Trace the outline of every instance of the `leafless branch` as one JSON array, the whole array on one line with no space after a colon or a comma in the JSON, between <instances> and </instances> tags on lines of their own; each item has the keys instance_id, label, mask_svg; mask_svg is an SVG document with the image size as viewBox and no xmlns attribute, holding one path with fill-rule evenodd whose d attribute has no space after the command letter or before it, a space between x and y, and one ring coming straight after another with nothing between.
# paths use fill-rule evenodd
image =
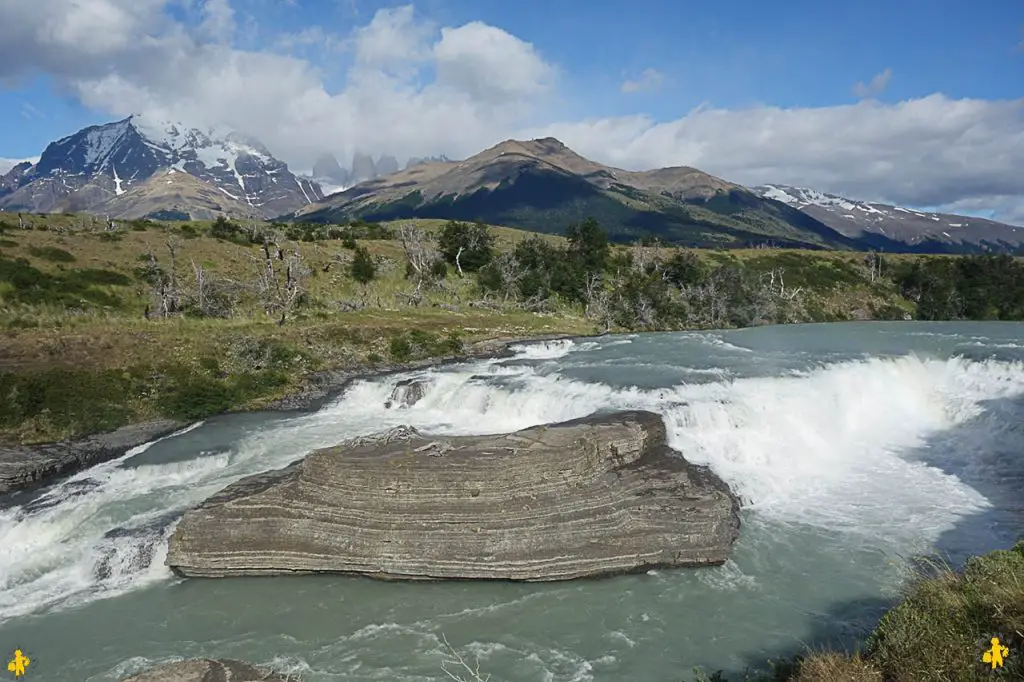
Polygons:
<instances>
[{"instance_id":1,"label":"leafless branch","mask_svg":"<svg viewBox=\"0 0 1024 682\"><path fill-rule=\"evenodd\" d=\"M443 661L441 667L444 673L452 680L459 682L487 682L490 678L489 674L482 676L479 667L479 660L475 659L475 664L472 668L460 653L458 653L450 644L443 632L440 636L450 658ZM456 668L453 672L449 667Z\"/></svg>"}]
</instances>

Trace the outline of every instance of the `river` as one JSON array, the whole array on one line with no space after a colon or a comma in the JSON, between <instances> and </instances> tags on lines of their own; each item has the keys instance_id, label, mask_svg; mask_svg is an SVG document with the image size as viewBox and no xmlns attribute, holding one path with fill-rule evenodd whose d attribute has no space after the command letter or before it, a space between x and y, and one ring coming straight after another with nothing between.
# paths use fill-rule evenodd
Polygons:
<instances>
[{"instance_id":1,"label":"river","mask_svg":"<svg viewBox=\"0 0 1024 682\"><path fill-rule=\"evenodd\" d=\"M245 414L217 417L29 495L0 499L0 654L20 647L32 660L25 681L114 681L157 663L182 657L230 657L301 674L302 682L443 680L444 639L497 682L676 681L696 666L735 672L812 644L852 644L869 629L906 579L905 558L934 551L956 563L968 554L1010 546L1024 528L1024 324L903 322L779 326L720 332L645 334L520 346L512 359L487 360L358 382L316 414ZM547 584L481 583L387 583L338 575L181 581L163 565L167 538L181 512L242 476L286 465L313 449L406 423L433 433L466 434L503 432L615 408L648 408L664 415L671 444L693 462L710 465L743 498L742 529L732 559L723 567L659 571L602 580ZM397 380L423 375L432 381L424 398L408 410L383 407Z\"/></svg>"}]
</instances>

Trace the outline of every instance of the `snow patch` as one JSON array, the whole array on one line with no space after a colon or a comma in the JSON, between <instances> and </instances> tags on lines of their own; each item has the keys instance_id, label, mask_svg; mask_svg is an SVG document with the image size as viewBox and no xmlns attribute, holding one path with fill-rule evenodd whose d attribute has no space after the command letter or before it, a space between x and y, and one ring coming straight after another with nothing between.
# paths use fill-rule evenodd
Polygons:
<instances>
[{"instance_id":1,"label":"snow patch","mask_svg":"<svg viewBox=\"0 0 1024 682\"><path fill-rule=\"evenodd\" d=\"M115 194L119 196L125 193L125 191L122 187L122 181L117 172L116 166L112 166L113 176L115 184Z\"/></svg>"},{"instance_id":2,"label":"snow patch","mask_svg":"<svg viewBox=\"0 0 1024 682\"><path fill-rule=\"evenodd\" d=\"M115 149L125 136L129 128L127 120L95 127L87 132L84 138L85 149L84 158L85 166L100 169L104 167Z\"/></svg>"},{"instance_id":3,"label":"snow patch","mask_svg":"<svg viewBox=\"0 0 1024 682\"><path fill-rule=\"evenodd\" d=\"M798 201L796 198L787 193L781 188L771 185L767 185L763 195L764 197L786 203L792 203ZM321 187L324 189L325 193L333 193L328 191L329 184L321 183ZM335 190L339 192L343 190Z\"/></svg>"},{"instance_id":4,"label":"snow patch","mask_svg":"<svg viewBox=\"0 0 1024 682\"><path fill-rule=\"evenodd\" d=\"M239 197L236 196L219 186L217 186L217 189L229 197L237 201L240 201Z\"/></svg>"},{"instance_id":5,"label":"snow patch","mask_svg":"<svg viewBox=\"0 0 1024 682\"><path fill-rule=\"evenodd\" d=\"M959 228L959 227L963 227L965 225L962 223L948 223L947 225L950 227Z\"/></svg>"}]
</instances>

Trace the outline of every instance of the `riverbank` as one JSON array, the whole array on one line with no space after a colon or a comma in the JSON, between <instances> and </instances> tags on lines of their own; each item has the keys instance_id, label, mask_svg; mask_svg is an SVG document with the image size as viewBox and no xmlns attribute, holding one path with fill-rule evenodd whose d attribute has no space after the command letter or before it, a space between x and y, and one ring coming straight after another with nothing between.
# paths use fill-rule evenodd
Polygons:
<instances>
[{"instance_id":1,"label":"riverbank","mask_svg":"<svg viewBox=\"0 0 1024 682\"><path fill-rule=\"evenodd\" d=\"M791 659L772 663L773 672L765 675L745 675L743 682L866 682L954 680L972 682L995 679L1024 680L1024 543L1023 539L1007 550L997 550L970 558L960 570L955 570L940 560L924 560L907 568L916 572L902 599L886 613L858 650L853 652L811 651ZM1004 647L1002 665L991 666L993 646ZM696 679L708 682L727 682L725 677L700 673Z\"/></svg>"},{"instance_id":2,"label":"riverbank","mask_svg":"<svg viewBox=\"0 0 1024 682\"><path fill-rule=\"evenodd\" d=\"M121 457L130 450L188 427L189 421L163 418L128 424L110 431L48 443L14 444L0 444L0 493L30 489L97 464ZM357 380L481 359L509 357L515 353L510 348L518 344L576 338L586 335L556 334L537 334L525 336L500 337L481 340L468 345L461 352L396 363L370 364L311 372L298 382L298 387L290 393L265 403L257 403L248 407L235 407L219 412L226 413L261 411L284 412L314 412L342 393L348 385Z\"/></svg>"}]
</instances>

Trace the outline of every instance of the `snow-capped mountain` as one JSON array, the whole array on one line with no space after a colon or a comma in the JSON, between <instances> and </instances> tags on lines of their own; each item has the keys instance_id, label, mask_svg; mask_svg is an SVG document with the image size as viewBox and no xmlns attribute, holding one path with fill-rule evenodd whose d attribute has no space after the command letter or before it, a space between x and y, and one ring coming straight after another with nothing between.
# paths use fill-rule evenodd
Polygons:
<instances>
[{"instance_id":1,"label":"snow-capped mountain","mask_svg":"<svg viewBox=\"0 0 1024 682\"><path fill-rule=\"evenodd\" d=\"M89 127L48 145L36 164L16 166L0 179L0 208L9 211L21 210L37 212L71 210L87 211L131 191L159 172L172 169L189 174L213 187L227 197L268 218L288 213L323 198L317 183L297 177L257 141L235 131L212 129L205 131L134 115L120 121Z\"/></svg>"},{"instance_id":2,"label":"snow-capped mountain","mask_svg":"<svg viewBox=\"0 0 1024 682\"><path fill-rule=\"evenodd\" d=\"M1024 245L1024 227L1009 225L986 219L949 214L924 212L896 206L854 200L812 189L771 184L750 188L764 198L780 201L796 208L844 235L855 238L863 238L876 235L914 247L926 245L970 246L1016 250Z\"/></svg>"}]
</instances>

